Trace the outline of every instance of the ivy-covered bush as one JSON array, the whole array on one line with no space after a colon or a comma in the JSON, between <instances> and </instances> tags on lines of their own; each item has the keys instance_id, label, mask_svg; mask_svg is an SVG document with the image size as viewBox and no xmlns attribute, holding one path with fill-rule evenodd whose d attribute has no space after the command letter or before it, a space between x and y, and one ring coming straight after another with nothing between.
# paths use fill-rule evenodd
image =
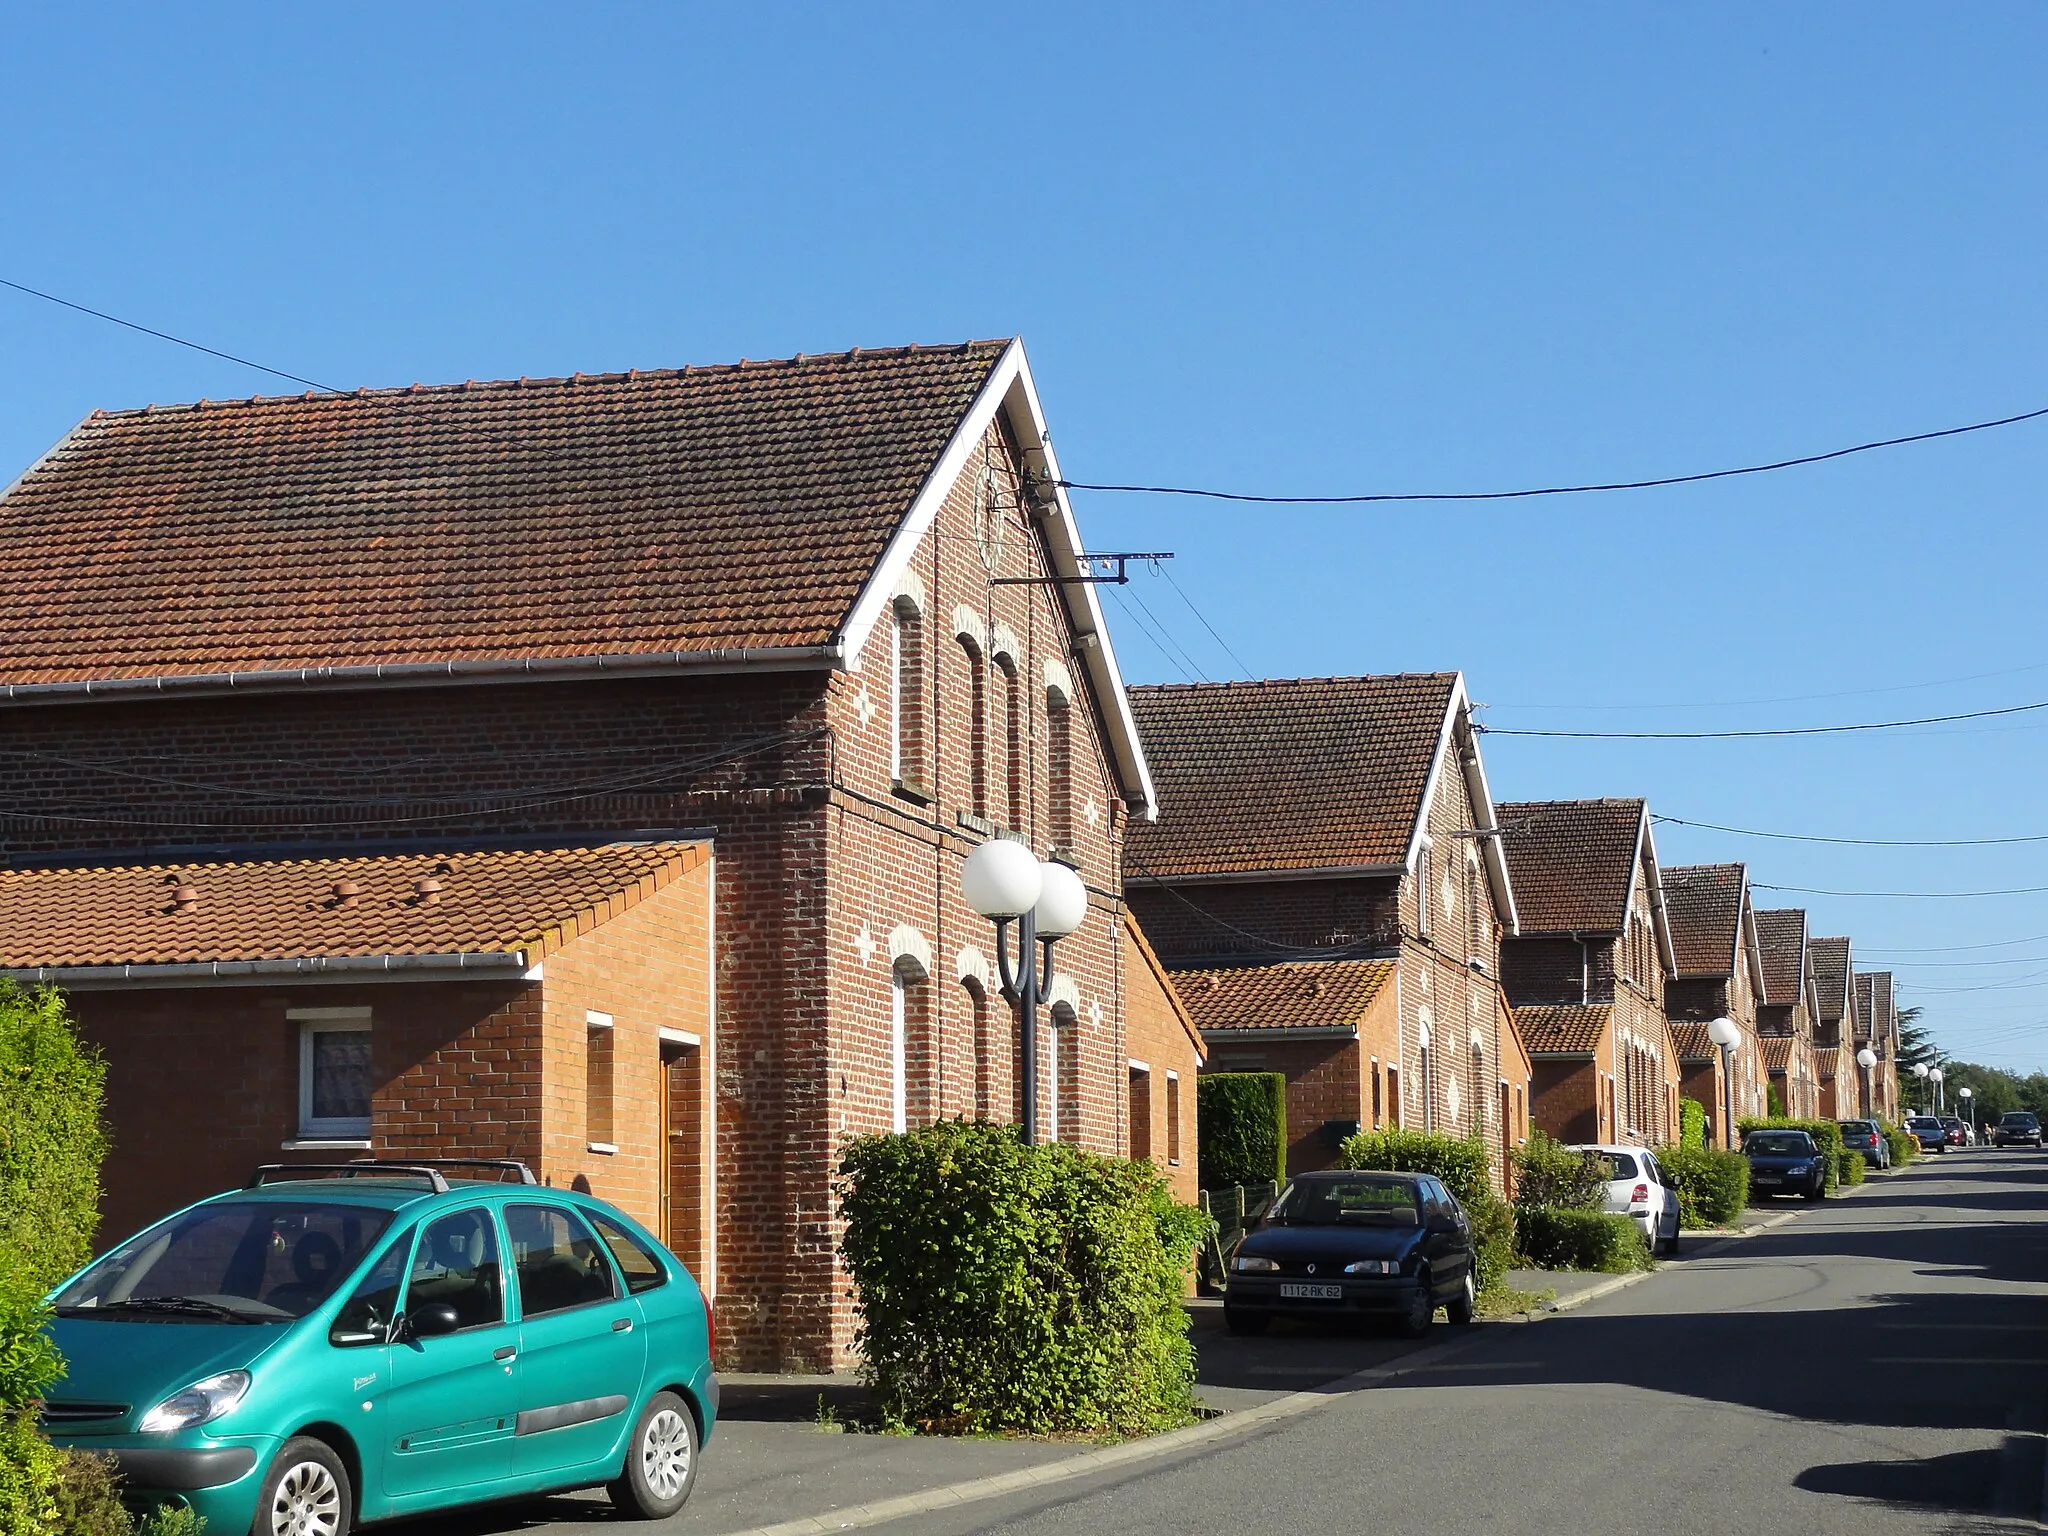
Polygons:
<instances>
[{"instance_id":1,"label":"ivy-covered bush","mask_svg":"<svg viewBox=\"0 0 2048 1536\"><path fill-rule=\"evenodd\" d=\"M951 1121L900 1134L862 1137L849 1144L836 1185L846 1223L840 1250L852 1277L865 1369L886 1416L929 1433L1143 1433L1188 1421L1194 1411L1194 1367L1184 1297L1195 1249L1210 1228L1206 1217L1176 1201L1150 1166L1056 1144L1025 1147L1013 1127Z\"/></svg>"},{"instance_id":2,"label":"ivy-covered bush","mask_svg":"<svg viewBox=\"0 0 2048 1536\"><path fill-rule=\"evenodd\" d=\"M1699 1101L1689 1098L1680 1098L1680 1134L1678 1146L1686 1148L1702 1148L1706 1147L1707 1115L1705 1107Z\"/></svg>"},{"instance_id":3,"label":"ivy-covered bush","mask_svg":"<svg viewBox=\"0 0 2048 1536\"><path fill-rule=\"evenodd\" d=\"M1850 1186L1862 1184L1866 1180L1867 1172L1866 1159L1861 1151L1850 1149L1841 1149L1835 1153L1836 1184Z\"/></svg>"},{"instance_id":4,"label":"ivy-covered bush","mask_svg":"<svg viewBox=\"0 0 2048 1536\"><path fill-rule=\"evenodd\" d=\"M1212 1190L1285 1181L1287 1141L1285 1077L1280 1073L1204 1073L1196 1079L1200 1188Z\"/></svg>"},{"instance_id":5,"label":"ivy-covered bush","mask_svg":"<svg viewBox=\"0 0 2048 1536\"><path fill-rule=\"evenodd\" d=\"M1427 1173L1441 1180L1465 1210L1472 1227L1477 1288L1483 1291L1495 1285L1516 1262L1516 1245L1513 1212L1491 1186L1487 1146L1478 1138L1461 1138L1394 1128L1350 1136L1340 1147L1339 1165L1345 1168Z\"/></svg>"},{"instance_id":6,"label":"ivy-covered bush","mask_svg":"<svg viewBox=\"0 0 2048 1536\"><path fill-rule=\"evenodd\" d=\"M1624 1215L1587 1210L1546 1207L1519 1207L1515 1210L1520 1250L1532 1266L1543 1269L1624 1273L1652 1267L1649 1244L1635 1221Z\"/></svg>"},{"instance_id":7,"label":"ivy-covered bush","mask_svg":"<svg viewBox=\"0 0 2048 1536\"><path fill-rule=\"evenodd\" d=\"M1610 1167L1600 1155L1572 1150L1538 1130L1512 1154L1515 1168L1514 1204L1519 1209L1553 1208L1568 1210L1596 1210L1603 1202Z\"/></svg>"},{"instance_id":8,"label":"ivy-covered bush","mask_svg":"<svg viewBox=\"0 0 2048 1536\"><path fill-rule=\"evenodd\" d=\"M1690 1230L1737 1225L1748 1200L1749 1170L1747 1159L1740 1153L1722 1149L1682 1146L1661 1148L1656 1156L1677 1185L1682 1227Z\"/></svg>"},{"instance_id":9,"label":"ivy-covered bush","mask_svg":"<svg viewBox=\"0 0 2048 1536\"><path fill-rule=\"evenodd\" d=\"M1742 1119L1737 1122L1739 1131L1745 1135L1754 1130L1771 1129L1789 1129L1807 1131L1820 1151L1826 1174L1826 1188L1831 1191L1838 1187L1842 1162L1843 1143L1839 1124L1832 1119L1800 1119L1775 1116L1762 1119Z\"/></svg>"}]
</instances>

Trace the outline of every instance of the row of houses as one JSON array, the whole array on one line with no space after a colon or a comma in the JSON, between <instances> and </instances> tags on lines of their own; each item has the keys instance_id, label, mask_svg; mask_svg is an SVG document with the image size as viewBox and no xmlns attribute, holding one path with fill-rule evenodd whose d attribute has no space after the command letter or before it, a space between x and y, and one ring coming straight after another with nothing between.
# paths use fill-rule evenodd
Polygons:
<instances>
[{"instance_id":1,"label":"row of houses","mask_svg":"<svg viewBox=\"0 0 2048 1536\"><path fill-rule=\"evenodd\" d=\"M1567 1141L1658 1145L1678 1138L1681 1098L1705 1106L1712 1137L1777 1102L1795 1116L1897 1115L1898 1021L1891 974L1854 972L1848 938L1812 936L1802 909L1757 910L1744 864L1663 867L1647 802L1639 798L1503 803L1492 798L1462 676L1449 673L1133 688L1133 708L1164 807L1158 819L1132 828L1126 849L1127 895L1209 1047L1208 1069L1281 1071L1289 1081L1290 1172L1328 1165L1355 1130L1402 1126L1487 1138L1499 1163L1535 1129ZM1708 1035L1720 1017L1740 1032L1727 1061Z\"/></svg>"},{"instance_id":2,"label":"row of houses","mask_svg":"<svg viewBox=\"0 0 2048 1536\"><path fill-rule=\"evenodd\" d=\"M381 1157L523 1158L548 1182L594 1190L651 1223L690 1264L716 1303L723 1363L738 1369L823 1367L845 1359L855 1323L836 1252L833 1170L846 1138L948 1116L1020 1118L1020 1023L1001 993L993 929L962 900L961 866L985 839L1013 838L1081 873L1090 913L1060 945L1038 1034L1041 1133L1155 1161L1185 1198L1196 1193L1196 1073L1257 1064L1289 1075L1296 1167L1315 1164L1350 1125L1406 1124L1487 1135L1503 1152L1537 1125L1571 1136L1666 1139L1682 1092L1728 1110L1698 1043L1700 1021L1724 1011L1743 1025L1736 1108L1757 1108L1766 1072L1802 1110L1859 1102L1842 1069L1853 1023L1888 1057L1890 978L1852 979L1846 940L1809 940L1801 913L1752 913L1742 870L1662 871L1641 801L1496 805L1458 675L1127 689L1021 344L1001 341L647 372L252 399L92 414L0 496L0 566L15 600L0 648L0 969L60 988L109 1065L108 1238L276 1162Z\"/></svg>"}]
</instances>

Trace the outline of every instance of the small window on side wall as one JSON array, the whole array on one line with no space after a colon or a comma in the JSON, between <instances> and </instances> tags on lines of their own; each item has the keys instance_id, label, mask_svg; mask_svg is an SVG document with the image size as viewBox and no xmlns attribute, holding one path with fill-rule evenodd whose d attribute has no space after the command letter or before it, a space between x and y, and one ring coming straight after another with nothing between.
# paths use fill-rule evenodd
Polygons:
<instances>
[{"instance_id":1,"label":"small window on side wall","mask_svg":"<svg viewBox=\"0 0 2048 1536\"><path fill-rule=\"evenodd\" d=\"M306 1009L289 1015L299 1023L299 1136L306 1140L364 1141L370 1136L372 1087L371 1026L369 1009Z\"/></svg>"}]
</instances>

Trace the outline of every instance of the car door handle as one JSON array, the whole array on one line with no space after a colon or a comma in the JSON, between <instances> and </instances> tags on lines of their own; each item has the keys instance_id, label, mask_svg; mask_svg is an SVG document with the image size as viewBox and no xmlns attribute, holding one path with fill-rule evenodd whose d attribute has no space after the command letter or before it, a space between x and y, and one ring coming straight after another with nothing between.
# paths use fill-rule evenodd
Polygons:
<instances>
[{"instance_id":1,"label":"car door handle","mask_svg":"<svg viewBox=\"0 0 2048 1536\"><path fill-rule=\"evenodd\" d=\"M617 1318L611 1324L612 1331L616 1333L630 1332L634 1326L631 1318Z\"/></svg>"},{"instance_id":2,"label":"car door handle","mask_svg":"<svg viewBox=\"0 0 2048 1536\"><path fill-rule=\"evenodd\" d=\"M496 1349L493 1356L494 1360L501 1361L511 1360L516 1357L517 1351L516 1346L504 1346Z\"/></svg>"}]
</instances>

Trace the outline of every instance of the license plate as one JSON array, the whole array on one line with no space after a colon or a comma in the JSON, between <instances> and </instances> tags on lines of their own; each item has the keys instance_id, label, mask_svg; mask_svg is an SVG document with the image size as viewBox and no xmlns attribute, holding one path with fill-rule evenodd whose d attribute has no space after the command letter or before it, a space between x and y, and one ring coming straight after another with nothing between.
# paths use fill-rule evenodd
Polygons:
<instances>
[{"instance_id":1,"label":"license plate","mask_svg":"<svg viewBox=\"0 0 2048 1536\"><path fill-rule=\"evenodd\" d=\"M1343 1293L1341 1285L1330 1284L1284 1283L1279 1287L1282 1298L1321 1300L1341 1300Z\"/></svg>"},{"instance_id":2,"label":"license plate","mask_svg":"<svg viewBox=\"0 0 2048 1536\"><path fill-rule=\"evenodd\" d=\"M1755 1182L1760 1185L1782 1183L1780 1175L1756 1175Z\"/></svg>"}]
</instances>

